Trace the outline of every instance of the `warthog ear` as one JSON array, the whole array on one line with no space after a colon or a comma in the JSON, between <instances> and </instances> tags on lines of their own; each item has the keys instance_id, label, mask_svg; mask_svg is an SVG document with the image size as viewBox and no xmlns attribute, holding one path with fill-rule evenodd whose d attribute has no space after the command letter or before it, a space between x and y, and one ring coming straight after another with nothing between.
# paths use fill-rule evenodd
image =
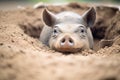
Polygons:
<instances>
[{"instance_id":1,"label":"warthog ear","mask_svg":"<svg viewBox=\"0 0 120 80\"><path fill-rule=\"evenodd\" d=\"M87 27L92 27L95 21L96 17L96 12L94 8L92 7L82 15L82 17L87 24Z\"/></svg>"},{"instance_id":2,"label":"warthog ear","mask_svg":"<svg viewBox=\"0 0 120 80\"><path fill-rule=\"evenodd\" d=\"M43 22L48 26L52 27L54 24L56 20L56 18L54 14L49 11L45 8L43 11L42 16Z\"/></svg>"}]
</instances>

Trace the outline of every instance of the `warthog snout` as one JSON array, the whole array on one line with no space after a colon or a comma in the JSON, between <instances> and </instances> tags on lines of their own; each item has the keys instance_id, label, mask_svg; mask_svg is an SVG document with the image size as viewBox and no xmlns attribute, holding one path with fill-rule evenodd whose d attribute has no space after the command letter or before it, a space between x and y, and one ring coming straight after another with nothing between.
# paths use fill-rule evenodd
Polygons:
<instances>
[{"instance_id":1,"label":"warthog snout","mask_svg":"<svg viewBox=\"0 0 120 80\"><path fill-rule=\"evenodd\" d=\"M74 46L74 42L72 38L70 36L67 36L63 37L60 41L60 46L65 48L69 48Z\"/></svg>"}]
</instances>

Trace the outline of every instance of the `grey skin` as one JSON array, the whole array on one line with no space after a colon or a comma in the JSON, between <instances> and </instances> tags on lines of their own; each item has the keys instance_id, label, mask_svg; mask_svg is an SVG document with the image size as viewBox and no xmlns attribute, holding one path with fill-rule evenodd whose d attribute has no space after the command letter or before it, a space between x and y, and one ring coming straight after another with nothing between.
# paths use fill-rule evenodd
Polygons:
<instances>
[{"instance_id":1,"label":"grey skin","mask_svg":"<svg viewBox=\"0 0 120 80\"><path fill-rule=\"evenodd\" d=\"M40 35L40 41L44 44L55 50L62 52L75 52L80 51L86 49L93 49L93 37L91 32L90 27L92 27L95 21L96 17L96 12L94 8L92 7L81 16L76 13L68 11L66 11L56 14L56 15L46 9L44 9L42 15L42 19L45 25Z\"/></svg>"}]
</instances>

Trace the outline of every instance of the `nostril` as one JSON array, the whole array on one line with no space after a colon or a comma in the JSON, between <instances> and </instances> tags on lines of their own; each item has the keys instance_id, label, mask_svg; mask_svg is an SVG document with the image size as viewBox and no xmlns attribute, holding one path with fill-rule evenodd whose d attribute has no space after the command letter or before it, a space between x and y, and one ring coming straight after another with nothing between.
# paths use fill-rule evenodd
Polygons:
<instances>
[{"instance_id":1,"label":"nostril","mask_svg":"<svg viewBox=\"0 0 120 80\"><path fill-rule=\"evenodd\" d=\"M65 43L65 39L64 37L61 41L61 43Z\"/></svg>"},{"instance_id":2,"label":"nostril","mask_svg":"<svg viewBox=\"0 0 120 80\"><path fill-rule=\"evenodd\" d=\"M69 42L72 43L73 43L73 41L70 37Z\"/></svg>"},{"instance_id":3,"label":"nostril","mask_svg":"<svg viewBox=\"0 0 120 80\"><path fill-rule=\"evenodd\" d=\"M74 45L74 43L73 39L69 38L69 45L72 46Z\"/></svg>"}]
</instances>

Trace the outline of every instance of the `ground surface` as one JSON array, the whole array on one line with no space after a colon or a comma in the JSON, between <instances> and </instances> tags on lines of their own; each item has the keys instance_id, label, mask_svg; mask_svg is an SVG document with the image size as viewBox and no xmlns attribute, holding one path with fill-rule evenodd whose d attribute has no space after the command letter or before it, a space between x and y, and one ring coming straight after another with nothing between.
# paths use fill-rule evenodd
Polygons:
<instances>
[{"instance_id":1,"label":"ground surface","mask_svg":"<svg viewBox=\"0 0 120 80\"><path fill-rule=\"evenodd\" d=\"M120 30L120 11L116 8L112 7L100 6L95 6L97 13L97 18L95 26L92 29L93 34L95 39L95 46L94 50L86 50L82 52L67 54L60 53L50 49L42 44L38 39L40 33L43 26L43 24L41 21L41 13L44 7L44 5L39 8L35 9L29 8L24 9L24 10L20 9L12 11L0 11L0 80L120 80L120 36L119 38ZM78 13L81 14L88 9L91 5L80 4L74 3L70 3L72 4L61 6L55 6L49 5L47 8L55 13L66 10L70 10ZM102 42L101 39L105 39ZM103 47L105 48L100 48L101 46ZM110 47L105 47L103 46L108 46Z\"/></svg>"}]
</instances>

